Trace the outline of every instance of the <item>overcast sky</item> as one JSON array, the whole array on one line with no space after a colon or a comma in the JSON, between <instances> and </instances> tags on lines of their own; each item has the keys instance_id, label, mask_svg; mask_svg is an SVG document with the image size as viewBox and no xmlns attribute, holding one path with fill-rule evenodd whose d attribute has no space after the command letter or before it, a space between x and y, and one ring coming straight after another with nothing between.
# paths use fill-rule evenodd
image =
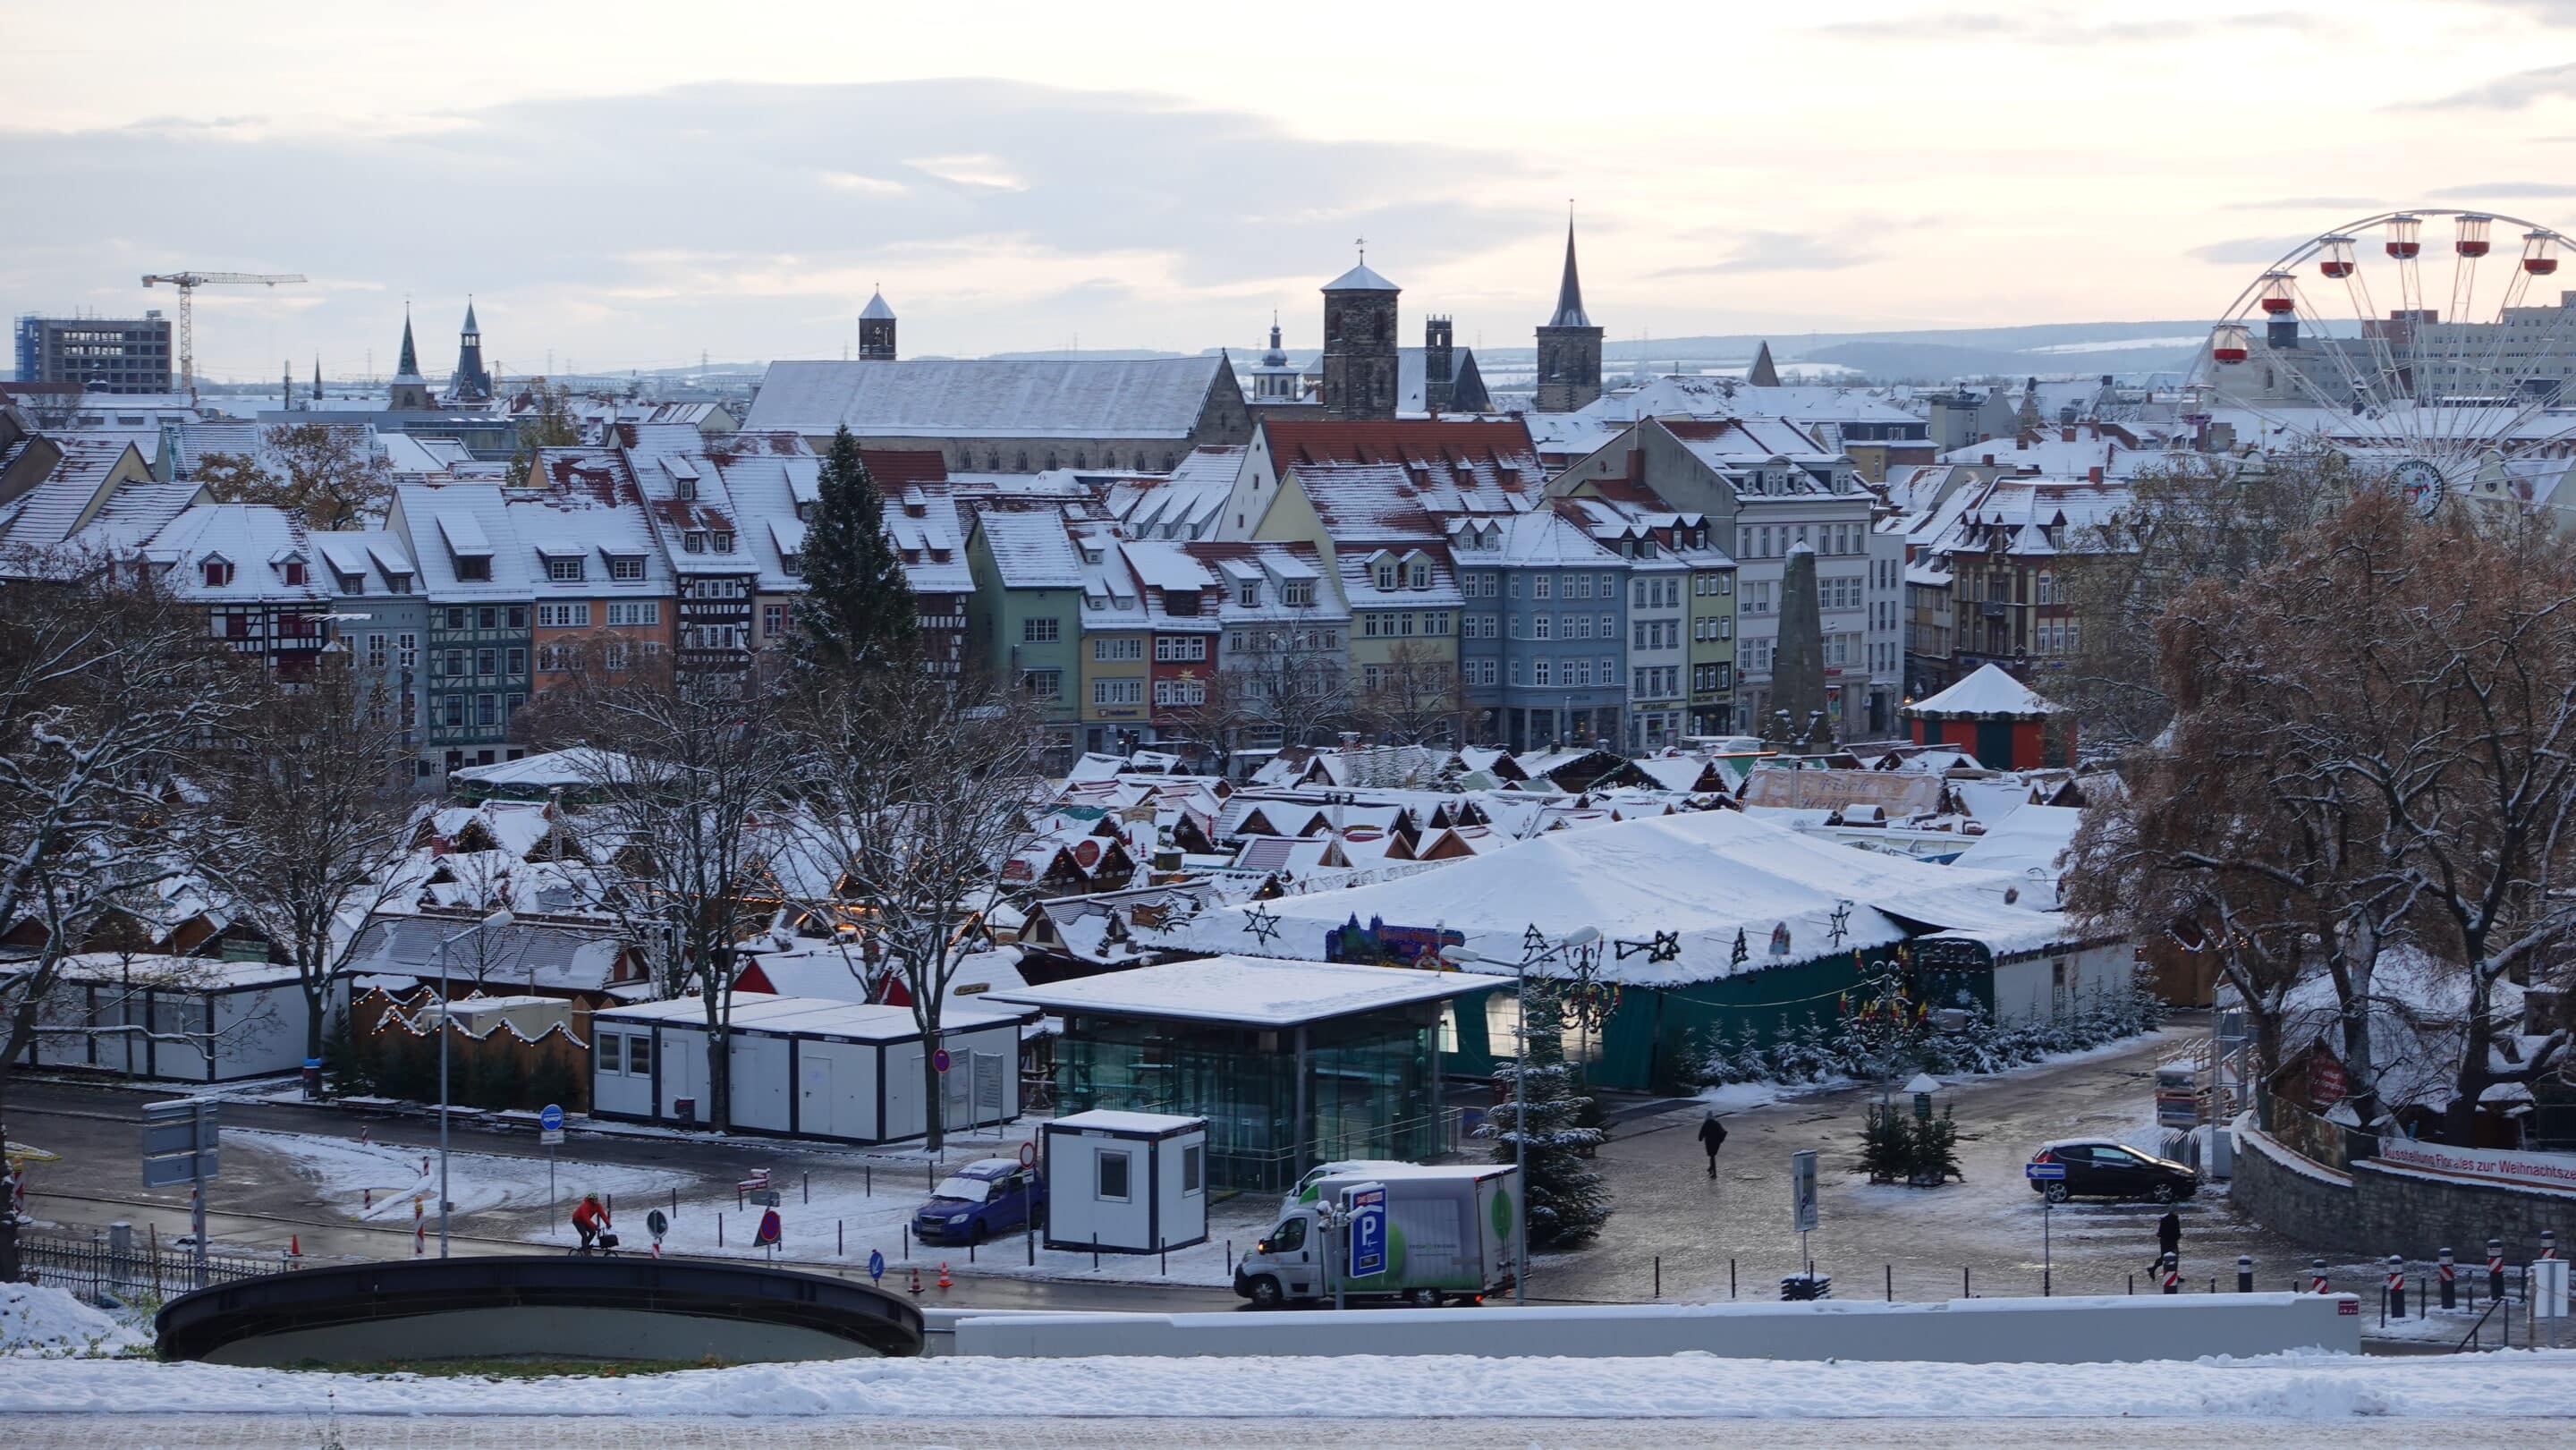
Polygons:
<instances>
[{"instance_id":1,"label":"overcast sky","mask_svg":"<svg viewBox=\"0 0 2576 1450\"><path fill-rule=\"evenodd\" d=\"M1552 304L1568 198L1579 216L1587 304L1612 338L2210 316L2281 247L2356 215L2407 205L2472 205L2576 229L2576 0L2348 0L2332 5L1875 2L1627 6L1064 4L633 3L607 8L528 0L261 7L0 0L0 312L165 306L137 277L180 267L308 273L310 286L200 292L200 356L212 376L273 376L282 358L341 374L388 370L409 296L432 373L446 372L467 293L476 297L490 355L506 368L660 366L716 358L838 357L874 282L900 313L905 353L1257 344L1275 307L1293 346L1318 342L1317 284L1345 268L1364 235L1371 265L1403 285L1407 340L1423 311L1452 313L1461 341L1521 347Z\"/></svg>"}]
</instances>

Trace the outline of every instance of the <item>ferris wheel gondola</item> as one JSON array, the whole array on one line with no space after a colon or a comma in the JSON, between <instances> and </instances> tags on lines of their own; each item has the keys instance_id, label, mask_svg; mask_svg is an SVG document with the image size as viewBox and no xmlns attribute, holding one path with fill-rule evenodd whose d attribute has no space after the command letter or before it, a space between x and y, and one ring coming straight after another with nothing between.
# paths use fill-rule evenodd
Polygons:
<instances>
[{"instance_id":1,"label":"ferris wheel gondola","mask_svg":"<svg viewBox=\"0 0 2576 1450\"><path fill-rule=\"evenodd\" d=\"M2576 507L2576 498L2548 498L2576 456L2576 294L2536 306L2529 297L2538 280L2556 275L2563 235L2552 227L2491 213L2420 207L2371 216L2318 235L2286 253L2248 283L2213 329L2194 374L2203 409L2237 407L2259 418L2265 446L2341 455L2402 491L2428 514L2452 496ZM2520 250L2496 243L2519 232Z\"/></svg>"}]
</instances>

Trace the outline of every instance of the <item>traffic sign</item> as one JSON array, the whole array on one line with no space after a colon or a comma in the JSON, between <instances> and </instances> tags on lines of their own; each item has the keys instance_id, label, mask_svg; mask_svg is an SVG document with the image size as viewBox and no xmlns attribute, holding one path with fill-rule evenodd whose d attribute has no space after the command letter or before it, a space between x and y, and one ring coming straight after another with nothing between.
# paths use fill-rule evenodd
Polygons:
<instances>
[{"instance_id":1,"label":"traffic sign","mask_svg":"<svg viewBox=\"0 0 2576 1450\"><path fill-rule=\"evenodd\" d=\"M540 1112L541 1144L548 1145L560 1144L564 1139L563 1129L564 1119L563 1111L559 1105L548 1104Z\"/></svg>"},{"instance_id":2,"label":"traffic sign","mask_svg":"<svg viewBox=\"0 0 2576 1450\"><path fill-rule=\"evenodd\" d=\"M950 1070L952 1060L949 1051L943 1047L934 1051L932 1062L935 1071L943 1074Z\"/></svg>"},{"instance_id":3,"label":"traffic sign","mask_svg":"<svg viewBox=\"0 0 2576 1450\"><path fill-rule=\"evenodd\" d=\"M867 1271L872 1283L881 1282L885 1272L886 1264L881 1251L872 1250L867 1261Z\"/></svg>"},{"instance_id":4,"label":"traffic sign","mask_svg":"<svg viewBox=\"0 0 2576 1450\"><path fill-rule=\"evenodd\" d=\"M1388 1246L1386 1190L1381 1184L1365 1184L1346 1189L1344 1193L1344 1207L1349 1216L1349 1278L1365 1278L1384 1273L1387 1267Z\"/></svg>"},{"instance_id":5,"label":"traffic sign","mask_svg":"<svg viewBox=\"0 0 2576 1450\"><path fill-rule=\"evenodd\" d=\"M2034 1162L2025 1164L2026 1179L2033 1181L2058 1181L2066 1178L2066 1166L2060 1162L2039 1163Z\"/></svg>"},{"instance_id":6,"label":"traffic sign","mask_svg":"<svg viewBox=\"0 0 2576 1450\"><path fill-rule=\"evenodd\" d=\"M750 1192L749 1199L753 1204L776 1209L782 1202L780 1191L772 1189L762 1189Z\"/></svg>"},{"instance_id":7,"label":"traffic sign","mask_svg":"<svg viewBox=\"0 0 2576 1450\"><path fill-rule=\"evenodd\" d=\"M646 1217L646 1225L650 1236L657 1244L665 1238L669 1225L668 1217L661 1208L656 1208L649 1211Z\"/></svg>"},{"instance_id":8,"label":"traffic sign","mask_svg":"<svg viewBox=\"0 0 2576 1450\"><path fill-rule=\"evenodd\" d=\"M764 1210L754 1241L756 1247L774 1247L781 1241L781 1218L775 1207Z\"/></svg>"},{"instance_id":9,"label":"traffic sign","mask_svg":"<svg viewBox=\"0 0 2576 1450\"><path fill-rule=\"evenodd\" d=\"M1805 1233L1814 1231L1819 1221L1818 1187L1818 1153L1814 1150L1803 1150L1793 1154L1793 1227L1796 1232Z\"/></svg>"}]
</instances>

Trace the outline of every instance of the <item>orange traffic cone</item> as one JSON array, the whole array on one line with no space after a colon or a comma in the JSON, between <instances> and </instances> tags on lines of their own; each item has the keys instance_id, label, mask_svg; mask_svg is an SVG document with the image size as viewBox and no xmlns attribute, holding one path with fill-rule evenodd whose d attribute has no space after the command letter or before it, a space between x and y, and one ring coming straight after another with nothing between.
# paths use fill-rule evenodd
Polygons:
<instances>
[{"instance_id":1,"label":"orange traffic cone","mask_svg":"<svg viewBox=\"0 0 2576 1450\"><path fill-rule=\"evenodd\" d=\"M923 1293L923 1288L918 1267L914 1266L910 1271L909 1292L916 1297Z\"/></svg>"},{"instance_id":2,"label":"orange traffic cone","mask_svg":"<svg viewBox=\"0 0 2576 1450\"><path fill-rule=\"evenodd\" d=\"M952 1288L953 1284L947 1262L941 1262L938 1286L944 1290Z\"/></svg>"},{"instance_id":3,"label":"orange traffic cone","mask_svg":"<svg viewBox=\"0 0 2576 1450\"><path fill-rule=\"evenodd\" d=\"M288 1255L289 1259L300 1258L300 1234L291 1234Z\"/></svg>"}]
</instances>

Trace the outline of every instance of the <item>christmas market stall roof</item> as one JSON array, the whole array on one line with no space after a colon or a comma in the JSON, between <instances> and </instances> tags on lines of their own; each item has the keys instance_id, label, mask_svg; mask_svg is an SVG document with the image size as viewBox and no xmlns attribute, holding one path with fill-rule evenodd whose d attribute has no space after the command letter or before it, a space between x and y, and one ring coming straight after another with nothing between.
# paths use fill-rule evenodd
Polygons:
<instances>
[{"instance_id":1,"label":"christmas market stall roof","mask_svg":"<svg viewBox=\"0 0 2576 1450\"><path fill-rule=\"evenodd\" d=\"M1099 974L1045 985L994 991L986 1000L1040 1008L1051 1014L1210 1021L1265 1028L1284 1028L1450 998L1494 985L1465 974L1236 955L1223 955Z\"/></svg>"},{"instance_id":2,"label":"christmas market stall roof","mask_svg":"<svg viewBox=\"0 0 2576 1450\"><path fill-rule=\"evenodd\" d=\"M1909 718L2034 718L2060 712L2061 707L2043 697L1996 665L1987 664L1936 695L1905 708Z\"/></svg>"},{"instance_id":3,"label":"christmas market stall roof","mask_svg":"<svg viewBox=\"0 0 2576 1450\"><path fill-rule=\"evenodd\" d=\"M1471 969L1503 972L1523 957L1523 934L1533 927L1552 943L1588 926L1615 943L1664 943L1604 952L1602 976L1628 986L1678 986L1891 945L1932 930L1972 936L2000 955L2077 939L2072 921L2025 905L2032 884L2017 873L1965 870L1845 846L1734 811L1703 811L1613 823L1582 831L1553 832L1512 848L1388 882L1201 912L1159 940L1186 949L1288 956L1336 955L1330 943L1359 934L1443 940L1494 960Z\"/></svg>"}]
</instances>

